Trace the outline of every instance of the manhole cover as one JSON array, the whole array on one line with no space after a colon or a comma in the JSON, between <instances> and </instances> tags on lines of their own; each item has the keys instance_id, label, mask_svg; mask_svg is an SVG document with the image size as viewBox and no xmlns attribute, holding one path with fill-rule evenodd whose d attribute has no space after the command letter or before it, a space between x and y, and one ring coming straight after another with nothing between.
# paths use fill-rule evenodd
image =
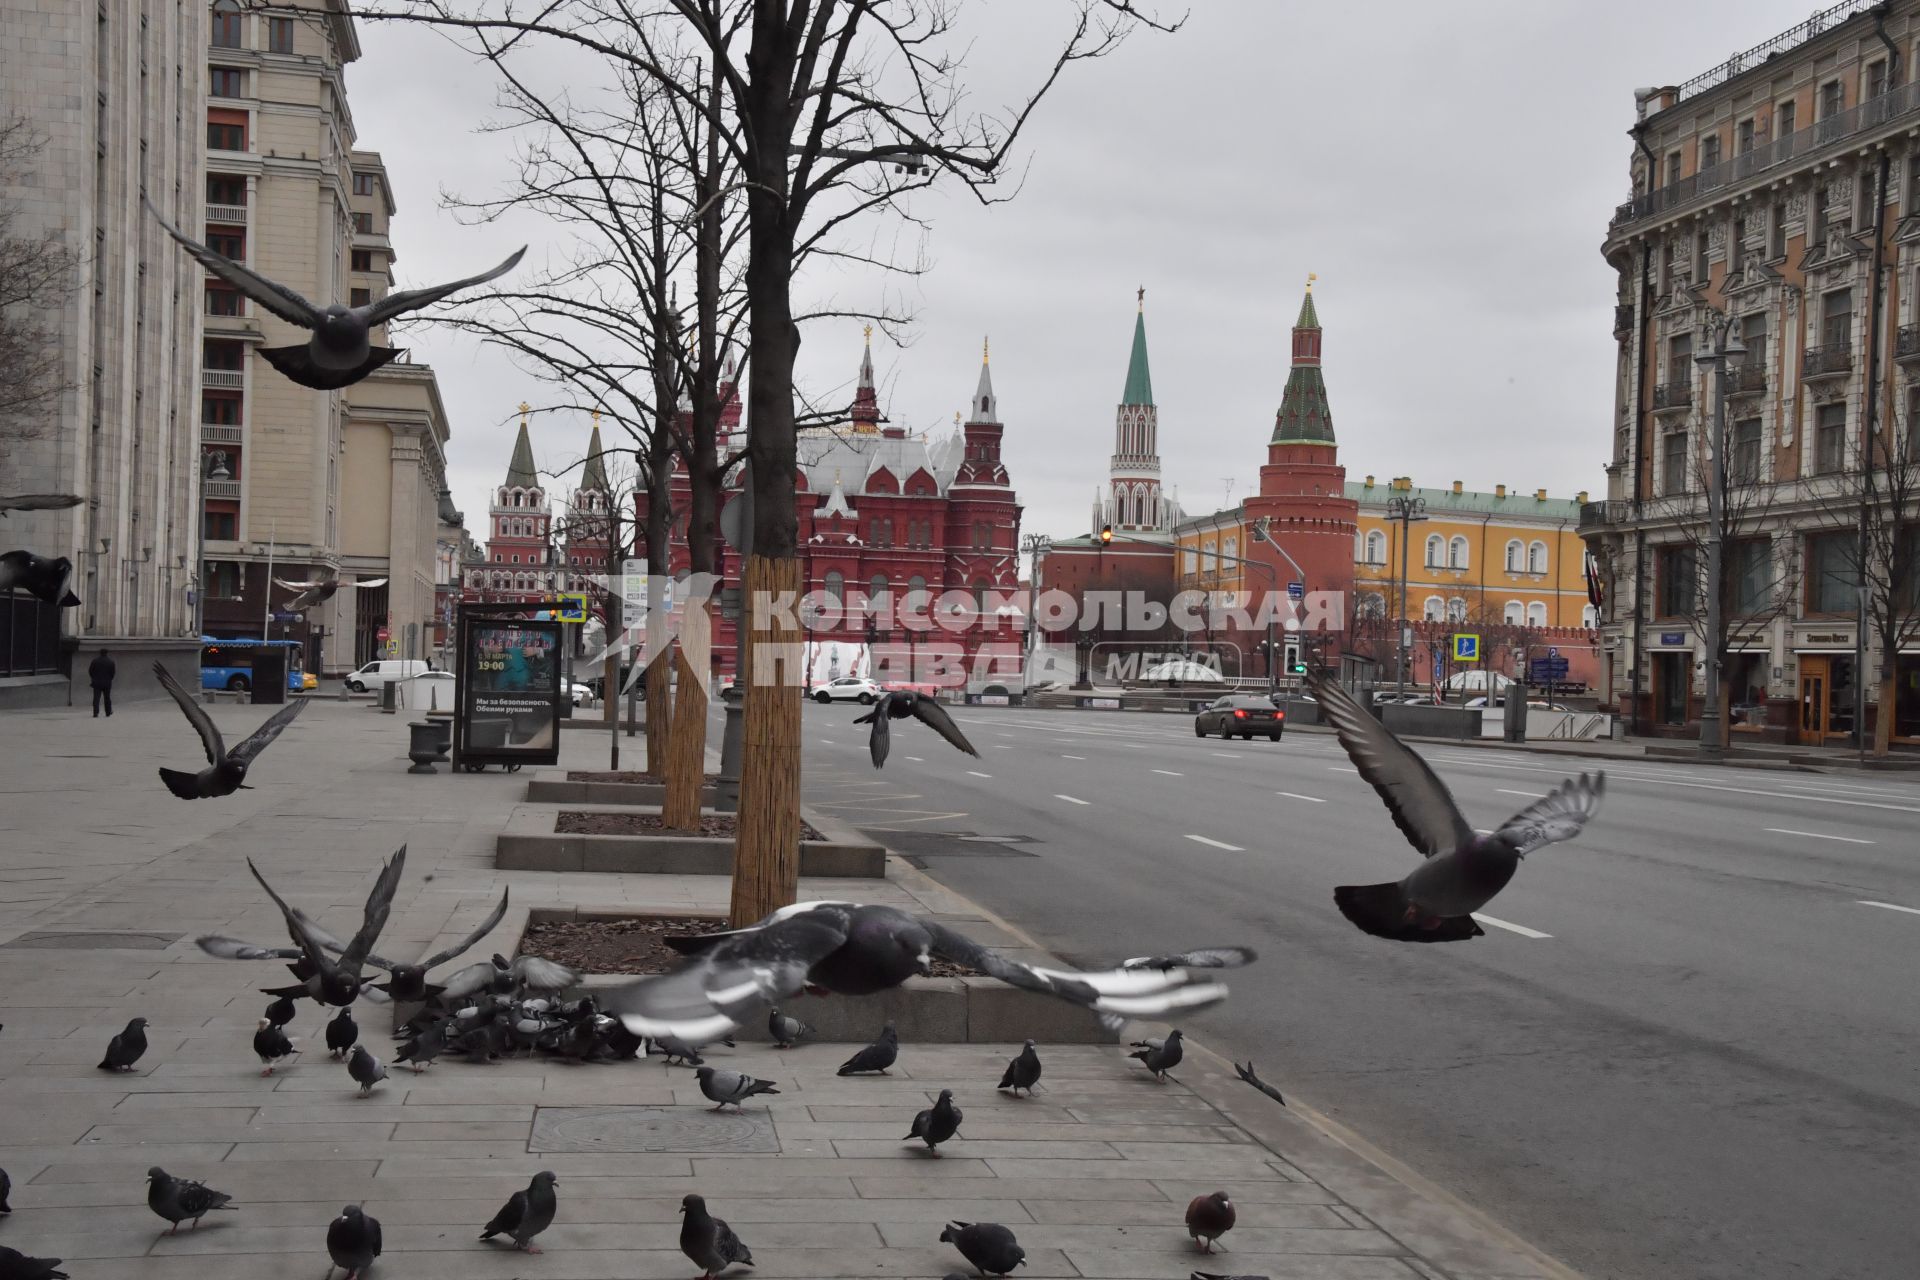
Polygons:
<instances>
[{"instance_id":1,"label":"manhole cover","mask_svg":"<svg viewBox=\"0 0 1920 1280\"><path fill-rule=\"evenodd\" d=\"M31 932L1 944L0 947L30 949L109 949L164 950L184 935L135 933L79 932Z\"/></svg>"},{"instance_id":2,"label":"manhole cover","mask_svg":"<svg viewBox=\"0 0 1920 1280\"><path fill-rule=\"evenodd\" d=\"M539 1107L536 1112L528 1151L556 1153L610 1152L617 1153L776 1153L781 1149L768 1112L751 1108L739 1115L686 1106L623 1106L592 1108Z\"/></svg>"}]
</instances>

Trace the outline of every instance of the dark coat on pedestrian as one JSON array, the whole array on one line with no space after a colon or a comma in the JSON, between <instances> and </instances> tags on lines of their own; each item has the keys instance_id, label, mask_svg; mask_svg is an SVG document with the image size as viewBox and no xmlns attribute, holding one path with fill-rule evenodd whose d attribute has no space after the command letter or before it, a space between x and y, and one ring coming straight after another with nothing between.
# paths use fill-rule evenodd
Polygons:
<instances>
[{"instance_id":1,"label":"dark coat on pedestrian","mask_svg":"<svg viewBox=\"0 0 1920 1280\"><path fill-rule=\"evenodd\" d=\"M88 669L91 687L97 689L111 689L116 673L116 664L106 651L102 650L91 662Z\"/></svg>"}]
</instances>

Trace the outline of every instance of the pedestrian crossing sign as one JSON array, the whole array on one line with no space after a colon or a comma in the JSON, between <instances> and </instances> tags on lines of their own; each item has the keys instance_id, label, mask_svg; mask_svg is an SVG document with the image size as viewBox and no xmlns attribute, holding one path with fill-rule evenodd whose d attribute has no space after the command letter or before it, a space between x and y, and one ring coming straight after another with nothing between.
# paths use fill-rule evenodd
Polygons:
<instances>
[{"instance_id":1,"label":"pedestrian crossing sign","mask_svg":"<svg viewBox=\"0 0 1920 1280\"><path fill-rule=\"evenodd\" d=\"M1454 662L1477 662L1480 657L1480 636L1476 634L1457 634L1452 637L1453 645L1452 657Z\"/></svg>"},{"instance_id":2,"label":"pedestrian crossing sign","mask_svg":"<svg viewBox=\"0 0 1920 1280\"><path fill-rule=\"evenodd\" d=\"M561 592L555 599L555 604L559 606L553 614L560 621L568 623L584 623L587 619L588 600L585 592Z\"/></svg>"}]
</instances>

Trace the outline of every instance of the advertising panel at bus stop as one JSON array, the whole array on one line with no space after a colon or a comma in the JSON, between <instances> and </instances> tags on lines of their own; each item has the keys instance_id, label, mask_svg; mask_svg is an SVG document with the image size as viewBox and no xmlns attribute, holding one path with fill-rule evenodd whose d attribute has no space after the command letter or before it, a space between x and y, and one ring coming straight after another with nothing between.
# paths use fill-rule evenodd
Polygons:
<instances>
[{"instance_id":1,"label":"advertising panel at bus stop","mask_svg":"<svg viewBox=\"0 0 1920 1280\"><path fill-rule=\"evenodd\" d=\"M463 766L542 764L558 763L562 690L561 623L510 616L463 618L458 759Z\"/></svg>"}]
</instances>

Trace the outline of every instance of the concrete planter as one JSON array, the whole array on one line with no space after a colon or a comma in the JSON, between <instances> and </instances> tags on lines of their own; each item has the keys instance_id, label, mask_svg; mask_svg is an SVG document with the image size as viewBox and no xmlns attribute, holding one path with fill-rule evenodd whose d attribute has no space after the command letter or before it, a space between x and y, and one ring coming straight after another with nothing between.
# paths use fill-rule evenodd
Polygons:
<instances>
[{"instance_id":1,"label":"concrete planter","mask_svg":"<svg viewBox=\"0 0 1920 1280\"><path fill-rule=\"evenodd\" d=\"M591 835L555 833L558 807L524 805L517 808L497 840L495 865L501 869L564 872L600 872L637 874L731 875L734 841L729 837L690 835ZM803 809L805 820L828 838L801 841L799 873L804 877L880 879L886 875L886 850L845 827ZM570 809L659 812L658 806L602 806L574 804Z\"/></svg>"},{"instance_id":2,"label":"concrete planter","mask_svg":"<svg viewBox=\"0 0 1920 1280\"><path fill-rule=\"evenodd\" d=\"M551 770L529 781L526 799L530 803L581 806L637 806L657 808L664 803L665 783L578 782L567 780L565 770ZM702 786L700 796L703 806L711 805L715 798L715 789L710 783Z\"/></svg>"}]
</instances>

